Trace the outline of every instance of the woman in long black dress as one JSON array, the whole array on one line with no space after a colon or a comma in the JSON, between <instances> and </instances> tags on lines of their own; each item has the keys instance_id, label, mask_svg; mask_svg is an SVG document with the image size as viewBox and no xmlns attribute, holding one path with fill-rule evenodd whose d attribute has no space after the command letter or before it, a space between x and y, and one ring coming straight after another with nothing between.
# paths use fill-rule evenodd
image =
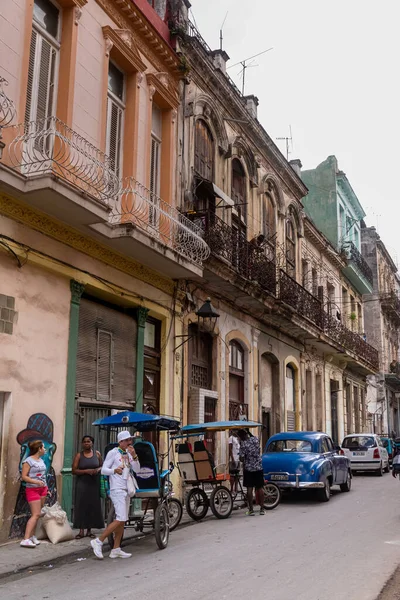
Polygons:
<instances>
[{"instance_id":1,"label":"woman in long black dress","mask_svg":"<svg viewBox=\"0 0 400 600\"><path fill-rule=\"evenodd\" d=\"M74 511L74 527L80 530L75 539L80 539L84 537L84 530L87 530L86 536L93 538L96 536L90 532L92 528L101 529L104 527L104 520L102 515L100 495L100 484L99 480L102 463L102 459L101 454L93 449L94 440L92 436L87 435L82 438L82 451L75 456L72 467L72 472L76 477L76 491Z\"/></svg>"}]
</instances>

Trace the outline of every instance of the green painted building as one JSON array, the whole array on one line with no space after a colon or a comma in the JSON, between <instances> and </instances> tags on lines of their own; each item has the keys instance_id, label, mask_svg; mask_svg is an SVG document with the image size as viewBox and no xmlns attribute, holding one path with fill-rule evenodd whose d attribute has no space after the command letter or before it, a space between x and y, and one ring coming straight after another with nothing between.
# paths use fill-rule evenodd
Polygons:
<instances>
[{"instance_id":1,"label":"green painted building","mask_svg":"<svg viewBox=\"0 0 400 600\"><path fill-rule=\"evenodd\" d=\"M303 202L305 211L315 224L340 253L346 256L347 266L343 269L343 273L360 294L372 293L373 276L371 270L361 254L361 221L365 217L365 213L345 173L338 168L338 162L335 156L330 156L314 169L302 171L301 176L309 191Z\"/></svg>"}]
</instances>

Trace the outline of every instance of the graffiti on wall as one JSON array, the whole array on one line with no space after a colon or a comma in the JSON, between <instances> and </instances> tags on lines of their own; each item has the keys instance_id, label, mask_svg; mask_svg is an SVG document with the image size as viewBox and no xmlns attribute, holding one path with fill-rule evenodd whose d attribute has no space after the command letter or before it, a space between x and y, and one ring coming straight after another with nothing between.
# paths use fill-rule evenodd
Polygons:
<instances>
[{"instance_id":1,"label":"graffiti on wall","mask_svg":"<svg viewBox=\"0 0 400 600\"><path fill-rule=\"evenodd\" d=\"M46 500L46 504L51 505L55 503L57 499L56 479L54 470L52 466L53 457L56 451L57 447L53 440L53 422L45 413L35 413L29 417L26 428L18 433L17 438L17 442L21 447L19 465L19 472L21 473L23 461L29 456L29 442L42 439L46 452L43 458L47 468L47 475L48 495ZM29 506L26 500L25 489L25 484L21 481L10 530L10 538L18 538L23 536L27 521L30 516L30 511Z\"/></svg>"}]
</instances>

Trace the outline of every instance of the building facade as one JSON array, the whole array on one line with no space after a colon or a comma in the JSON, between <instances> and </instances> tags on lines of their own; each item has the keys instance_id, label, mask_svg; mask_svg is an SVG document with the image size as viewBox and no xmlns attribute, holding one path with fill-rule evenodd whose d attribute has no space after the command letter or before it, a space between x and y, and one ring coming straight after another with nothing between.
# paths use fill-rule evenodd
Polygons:
<instances>
[{"instance_id":1,"label":"building facade","mask_svg":"<svg viewBox=\"0 0 400 600\"><path fill-rule=\"evenodd\" d=\"M0 164L0 367L1 479L0 517L2 537L21 535L28 512L18 475L20 460L30 439L42 438L47 445L53 499L58 494L70 517L73 513L72 461L83 434L94 433L97 447L103 451L105 440L92 425L94 419L124 408L180 416L181 378L180 364L174 362L175 337L181 333L180 315L184 300L179 281L202 277L202 262L210 253L196 226L176 210L176 129L182 66L166 23L166 6L153 6L145 0L115 2L108 0L11 0L2 10L0 44L2 158Z\"/></svg>"},{"instance_id":2,"label":"building facade","mask_svg":"<svg viewBox=\"0 0 400 600\"><path fill-rule=\"evenodd\" d=\"M368 408L371 431L398 436L400 431L399 420L400 375L399 362L399 338L400 316L399 283L397 266L390 255L375 228L365 226L361 229L362 241L362 253L369 265L373 274L373 290L371 294L364 296L364 306L366 334L373 345L380 350L380 360L379 371L376 375L369 378L368 399Z\"/></svg>"}]
</instances>

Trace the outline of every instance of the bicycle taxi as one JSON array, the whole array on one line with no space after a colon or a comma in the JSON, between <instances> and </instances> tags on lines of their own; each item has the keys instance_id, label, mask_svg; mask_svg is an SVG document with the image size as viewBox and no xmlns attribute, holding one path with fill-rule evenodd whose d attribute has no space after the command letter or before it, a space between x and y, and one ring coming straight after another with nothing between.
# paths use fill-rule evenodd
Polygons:
<instances>
[{"instance_id":1,"label":"bicycle taxi","mask_svg":"<svg viewBox=\"0 0 400 600\"><path fill-rule=\"evenodd\" d=\"M232 510L247 507L247 501L246 494L243 489L240 474L230 475L228 465L215 465L213 458L207 450L204 440L207 434L217 432L225 432L230 430L251 429L262 427L259 423L247 421L219 421L187 425L181 428L179 434L172 437L178 457L177 462L184 486L187 490L185 504L188 515L195 521L203 519L207 514L209 507L215 516L220 519L226 519L231 515ZM264 508L270 510L274 508L279 504L281 496L279 488L271 482L265 482L264 491L265 495ZM233 479L236 492L232 493L228 486ZM191 444L191 438L197 438Z\"/></svg>"},{"instance_id":2,"label":"bicycle taxi","mask_svg":"<svg viewBox=\"0 0 400 600\"><path fill-rule=\"evenodd\" d=\"M131 502L129 516L124 528L132 528L142 533L146 528L153 529L158 547L163 550L168 544L170 531L177 527L182 517L182 505L178 499L173 498L172 485L169 476L175 466L169 460L171 446L170 433L179 431L179 421L168 417L129 411L124 411L101 419L96 420L93 424L107 431L108 443L105 450L105 454L117 445L116 439L119 429L131 429L134 440L133 444L140 463L140 471L134 474L139 488ZM143 433L152 432L166 432L167 442L167 452L157 456L153 443L134 437L135 432ZM114 520L114 508L109 501L107 515L107 525ZM136 500L142 500L142 510L137 509ZM167 458L169 469L163 469L163 461ZM114 538L110 536L109 542L112 548Z\"/></svg>"}]
</instances>

